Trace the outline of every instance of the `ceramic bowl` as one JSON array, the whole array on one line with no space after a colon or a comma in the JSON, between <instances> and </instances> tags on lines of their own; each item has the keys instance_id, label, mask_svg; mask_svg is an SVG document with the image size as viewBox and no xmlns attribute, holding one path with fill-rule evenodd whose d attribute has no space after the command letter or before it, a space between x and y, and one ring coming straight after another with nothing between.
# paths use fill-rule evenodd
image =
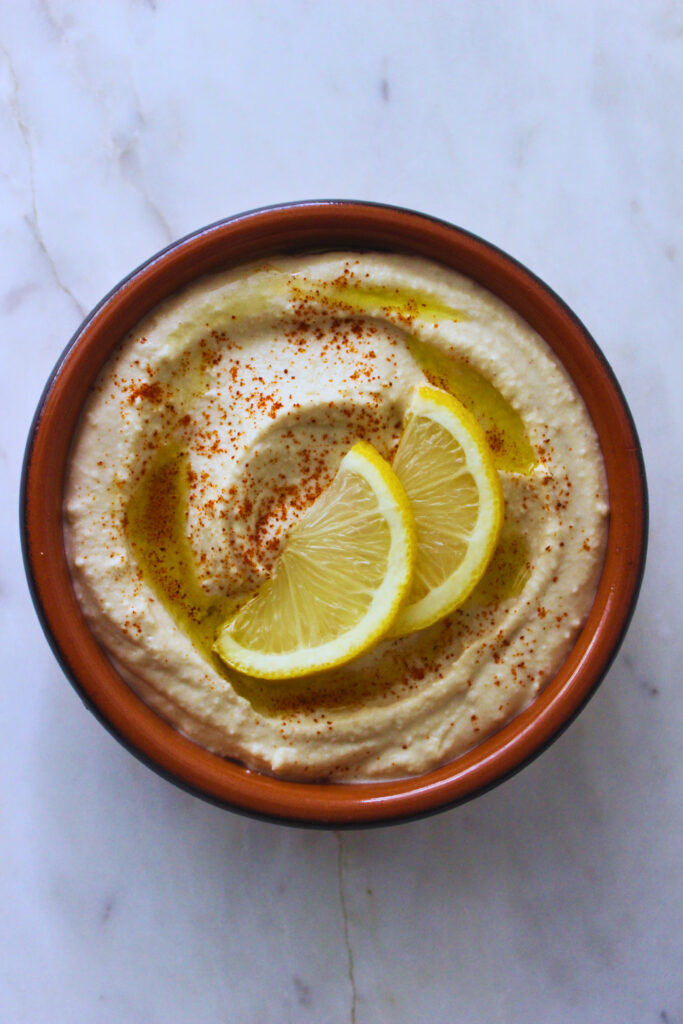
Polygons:
<instances>
[{"instance_id":1,"label":"ceramic bowl","mask_svg":"<svg viewBox=\"0 0 683 1024\"><path fill-rule=\"evenodd\" d=\"M41 398L29 436L22 483L21 524L26 570L37 611L58 660L88 707L119 741L158 773L191 792L230 809L280 822L336 827L388 823L423 815L468 800L509 777L542 751L569 724L595 690L614 657L632 614L643 570L646 543L647 497L640 445L624 397L603 355L579 320L549 288L516 261L489 243L445 222L407 210L355 202L327 201L293 204L254 211L213 224L169 246L119 283L85 320L59 360ZM417 778L362 784L295 783L255 772L199 748L147 707L124 682L90 632L73 592L67 563L62 525L63 487L72 439L87 395L104 363L129 329L163 299L201 275L276 254L341 249L361 249L415 254L441 263L472 278L510 305L547 341L575 381L595 425L605 461L611 510L605 564L592 610L566 661L532 705L489 739L450 763Z\"/></svg>"}]
</instances>

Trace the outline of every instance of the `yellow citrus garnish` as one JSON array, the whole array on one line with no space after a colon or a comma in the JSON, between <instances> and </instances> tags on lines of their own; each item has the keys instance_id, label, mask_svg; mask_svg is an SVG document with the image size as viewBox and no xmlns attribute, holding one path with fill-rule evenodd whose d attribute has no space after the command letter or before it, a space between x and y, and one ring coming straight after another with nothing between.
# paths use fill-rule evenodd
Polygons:
<instances>
[{"instance_id":1,"label":"yellow citrus garnish","mask_svg":"<svg viewBox=\"0 0 683 1024\"><path fill-rule=\"evenodd\" d=\"M446 615L464 602L481 578L494 552L503 520L503 499L499 479L482 430L470 412L448 393L429 385L417 388L410 405L407 422L393 464L394 470L404 487L413 511L417 532L418 548L412 588L391 630L391 635L403 635L426 627Z\"/></svg>"},{"instance_id":2,"label":"yellow citrus garnish","mask_svg":"<svg viewBox=\"0 0 683 1024\"><path fill-rule=\"evenodd\" d=\"M299 677L344 663L366 651L388 631L411 586L416 546L415 526L408 499L393 469L370 444L359 442L344 457L333 483L294 527L276 564L271 578L220 630L213 649L230 666L243 673L267 680Z\"/></svg>"}]
</instances>

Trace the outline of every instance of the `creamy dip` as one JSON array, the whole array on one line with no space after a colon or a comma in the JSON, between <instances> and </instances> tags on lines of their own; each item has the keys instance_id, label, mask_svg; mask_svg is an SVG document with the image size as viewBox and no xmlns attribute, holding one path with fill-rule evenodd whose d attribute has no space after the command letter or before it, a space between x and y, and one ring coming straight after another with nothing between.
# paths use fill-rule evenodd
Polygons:
<instances>
[{"instance_id":1,"label":"creamy dip","mask_svg":"<svg viewBox=\"0 0 683 1024\"><path fill-rule=\"evenodd\" d=\"M578 392L547 344L503 302L461 275L421 259L397 255L344 253L278 259L205 278L161 304L127 336L101 374L84 411L71 458L65 498L65 529L75 588L91 627L128 683L154 709L199 745L256 769L295 779L369 780L414 775L444 763L493 733L530 703L562 664L591 606L603 558L608 511L603 464L595 432ZM506 512L500 542L487 573L466 605L426 630L380 644L348 665L298 681L269 682L243 677L224 666L211 650L217 629L236 603L268 576L291 527L332 480L345 453L362 438L390 459L396 448L412 388L426 380L450 391L474 412L485 431L502 481Z\"/></svg>"}]
</instances>

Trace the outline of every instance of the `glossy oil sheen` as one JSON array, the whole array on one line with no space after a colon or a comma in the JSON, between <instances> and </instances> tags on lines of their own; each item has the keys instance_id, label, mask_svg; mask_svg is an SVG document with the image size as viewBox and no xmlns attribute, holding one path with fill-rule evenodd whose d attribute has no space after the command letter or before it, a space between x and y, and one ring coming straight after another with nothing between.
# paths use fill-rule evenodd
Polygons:
<instances>
[{"instance_id":1,"label":"glossy oil sheen","mask_svg":"<svg viewBox=\"0 0 683 1024\"><path fill-rule=\"evenodd\" d=\"M406 287L393 287L370 284L323 284L301 289L299 282L295 282L295 289L305 296L315 297L324 303L369 313L382 312L411 321L417 317L431 321L444 318L456 321L466 319L466 315L462 312L446 305L424 290Z\"/></svg>"},{"instance_id":2,"label":"glossy oil sheen","mask_svg":"<svg viewBox=\"0 0 683 1024\"><path fill-rule=\"evenodd\" d=\"M529 475L538 461L520 416L498 389L481 373L465 361L450 355L407 332L405 340L412 355L431 383L449 392L475 415L487 438L497 470ZM437 323L444 319L457 322L469 319L464 312L442 303L427 291L413 288L339 282L312 285L295 279L290 282L295 297L315 299L332 312L336 309L373 313L382 312L403 326L411 326L414 318Z\"/></svg>"},{"instance_id":3,"label":"glossy oil sheen","mask_svg":"<svg viewBox=\"0 0 683 1024\"><path fill-rule=\"evenodd\" d=\"M495 551L484 575L470 597L468 603L483 606L498 604L507 599L520 595L530 576L530 552L528 543L523 533L517 528L504 525Z\"/></svg>"},{"instance_id":4,"label":"glossy oil sheen","mask_svg":"<svg viewBox=\"0 0 683 1024\"><path fill-rule=\"evenodd\" d=\"M188 461L179 444L172 442L160 449L141 478L127 508L127 535L146 581L199 652L257 710L265 714L276 714L285 707L314 701L317 707L354 704L370 697L377 687L340 691L322 672L319 679L281 681L275 684L246 677L227 667L212 649L218 630L241 601L207 595L197 580L190 545L187 537ZM475 369L408 334L405 340L414 359L432 382L448 391L471 410L485 430L498 468L528 474L536 461L519 416L497 389ZM321 292L332 307L350 306L364 311L381 310L393 316L463 319L465 315L434 300L429 294L414 289L377 286L325 285ZM520 593L525 582L529 551L523 537L504 532L491 563L471 599L478 605L494 604ZM204 375L198 367L188 363L185 386L198 391ZM294 290L301 294L298 281Z\"/></svg>"},{"instance_id":5,"label":"glossy oil sheen","mask_svg":"<svg viewBox=\"0 0 683 1024\"><path fill-rule=\"evenodd\" d=\"M216 631L234 605L227 600L207 595L197 580L187 533L188 479L188 459L177 444L169 444L158 451L138 483L126 509L126 534L146 581L180 627L206 659L216 666L221 664L211 650Z\"/></svg>"},{"instance_id":6,"label":"glossy oil sheen","mask_svg":"<svg viewBox=\"0 0 683 1024\"><path fill-rule=\"evenodd\" d=\"M530 474L537 462L536 454L528 436L521 417L501 393L484 375L464 361L447 355L437 348L410 335L406 341L411 354L432 384L449 392L463 404L475 417L484 431L497 469L504 472L512 472L526 475Z\"/></svg>"}]
</instances>

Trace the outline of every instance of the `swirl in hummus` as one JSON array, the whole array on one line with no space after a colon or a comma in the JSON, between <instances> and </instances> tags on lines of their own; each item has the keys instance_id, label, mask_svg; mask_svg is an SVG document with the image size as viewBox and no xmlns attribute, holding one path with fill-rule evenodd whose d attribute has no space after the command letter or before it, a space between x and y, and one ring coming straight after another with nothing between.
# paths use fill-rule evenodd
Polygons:
<instances>
[{"instance_id":1,"label":"swirl in hummus","mask_svg":"<svg viewBox=\"0 0 683 1024\"><path fill-rule=\"evenodd\" d=\"M544 341L504 303L471 281L434 263L399 255L342 253L277 259L200 280L160 305L127 336L101 374L84 411L71 458L65 498L65 531L76 592L92 628L128 683L155 710L198 744L256 769L295 779L369 780L415 775L446 762L486 738L530 703L561 665L590 609L602 563L607 523L606 483L598 442L586 409L568 375ZM272 683L245 678L226 668L210 650L217 629L230 610L268 576L291 526L333 479L343 456L359 438L370 442L389 459L395 451L412 388L426 380L452 392L474 412L485 430L503 484L506 512L501 540L488 571L467 604L425 631L378 644L370 653L336 670L298 681Z\"/></svg>"}]
</instances>

